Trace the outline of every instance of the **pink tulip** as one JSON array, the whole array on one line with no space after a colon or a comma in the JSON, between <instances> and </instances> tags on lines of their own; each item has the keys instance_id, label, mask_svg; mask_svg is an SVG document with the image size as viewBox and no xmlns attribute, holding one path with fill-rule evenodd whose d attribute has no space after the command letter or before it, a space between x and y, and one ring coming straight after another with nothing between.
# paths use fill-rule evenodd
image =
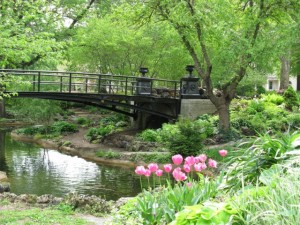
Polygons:
<instances>
[{"instance_id":1,"label":"pink tulip","mask_svg":"<svg viewBox=\"0 0 300 225\"><path fill-rule=\"evenodd\" d=\"M225 157L227 154L228 153L227 150L222 149L224 150L219 150L219 154L223 157Z\"/></svg>"},{"instance_id":2,"label":"pink tulip","mask_svg":"<svg viewBox=\"0 0 300 225\"><path fill-rule=\"evenodd\" d=\"M204 154L202 154L200 155L194 158L196 158L196 163L202 162L203 163L207 160L207 156Z\"/></svg>"},{"instance_id":3,"label":"pink tulip","mask_svg":"<svg viewBox=\"0 0 300 225\"><path fill-rule=\"evenodd\" d=\"M186 173L189 173L191 170L190 166L188 164L184 164L183 169Z\"/></svg>"},{"instance_id":4,"label":"pink tulip","mask_svg":"<svg viewBox=\"0 0 300 225\"><path fill-rule=\"evenodd\" d=\"M148 166L149 170L152 172L154 172L158 170L158 165L155 163L150 163Z\"/></svg>"},{"instance_id":5,"label":"pink tulip","mask_svg":"<svg viewBox=\"0 0 300 225\"><path fill-rule=\"evenodd\" d=\"M185 173L181 172L180 173L180 179L179 177L180 181L183 181L187 179L187 177Z\"/></svg>"},{"instance_id":6,"label":"pink tulip","mask_svg":"<svg viewBox=\"0 0 300 225\"><path fill-rule=\"evenodd\" d=\"M144 175L147 177L150 177L151 173L152 172L148 169L145 169Z\"/></svg>"},{"instance_id":7,"label":"pink tulip","mask_svg":"<svg viewBox=\"0 0 300 225\"><path fill-rule=\"evenodd\" d=\"M145 174L145 170L144 166L137 166L135 170L135 173L139 175L144 175Z\"/></svg>"},{"instance_id":8,"label":"pink tulip","mask_svg":"<svg viewBox=\"0 0 300 225\"><path fill-rule=\"evenodd\" d=\"M217 168L217 162L215 160L211 159L209 159L208 162L208 166L212 168Z\"/></svg>"},{"instance_id":9,"label":"pink tulip","mask_svg":"<svg viewBox=\"0 0 300 225\"><path fill-rule=\"evenodd\" d=\"M163 174L163 170L159 169L155 172L158 177L161 177Z\"/></svg>"},{"instance_id":10,"label":"pink tulip","mask_svg":"<svg viewBox=\"0 0 300 225\"><path fill-rule=\"evenodd\" d=\"M183 157L179 154L172 156L172 160L175 165L180 165L182 163L183 159Z\"/></svg>"},{"instance_id":11,"label":"pink tulip","mask_svg":"<svg viewBox=\"0 0 300 225\"><path fill-rule=\"evenodd\" d=\"M174 170L172 174L173 176L176 181L182 181L186 179L187 179L187 177L181 170L181 168L177 167L179 168L174 169Z\"/></svg>"},{"instance_id":12,"label":"pink tulip","mask_svg":"<svg viewBox=\"0 0 300 225\"><path fill-rule=\"evenodd\" d=\"M191 182L187 182L186 184L188 188L191 188L192 184Z\"/></svg>"},{"instance_id":13,"label":"pink tulip","mask_svg":"<svg viewBox=\"0 0 300 225\"><path fill-rule=\"evenodd\" d=\"M185 158L185 164L189 165L190 166L194 165L195 163L195 157L193 156L189 156Z\"/></svg>"},{"instance_id":14,"label":"pink tulip","mask_svg":"<svg viewBox=\"0 0 300 225\"><path fill-rule=\"evenodd\" d=\"M170 164L166 164L162 167L164 167L165 172L170 173L172 169L172 165Z\"/></svg>"},{"instance_id":15,"label":"pink tulip","mask_svg":"<svg viewBox=\"0 0 300 225\"><path fill-rule=\"evenodd\" d=\"M200 172L205 169L206 169L206 165L203 163L198 163L193 165L195 166L194 167L195 171Z\"/></svg>"}]
</instances>

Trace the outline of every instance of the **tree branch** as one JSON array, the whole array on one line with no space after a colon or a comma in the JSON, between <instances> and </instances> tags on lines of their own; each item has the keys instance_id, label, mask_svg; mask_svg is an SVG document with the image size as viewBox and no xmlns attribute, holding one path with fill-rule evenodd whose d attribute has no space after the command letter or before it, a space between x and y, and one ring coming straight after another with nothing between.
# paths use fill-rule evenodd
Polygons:
<instances>
[{"instance_id":1,"label":"tree branch","mask_svg":"<svg viewBox=\"0 0 300 225\"><path fill-rule=\"evenodd\" d=\"M86 15L88 11L92 6L95 1L96 0L90 0L90 1L86 8L84 9L83 10L79 15L76 15L78 16L74 19L73 20L71 24L68 28L69 29L73 29L78 22Z\"/></svg>"}]
</instances>

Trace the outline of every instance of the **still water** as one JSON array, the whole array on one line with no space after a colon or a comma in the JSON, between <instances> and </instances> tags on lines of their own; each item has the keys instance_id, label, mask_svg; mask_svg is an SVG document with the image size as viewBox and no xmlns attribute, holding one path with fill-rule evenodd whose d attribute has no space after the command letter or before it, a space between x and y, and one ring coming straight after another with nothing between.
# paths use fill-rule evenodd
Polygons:
<instances>
[{"instance_id":1,"label":"still water","mask_svg":"<svg viewBox=\"0 0 300 225\"><path fill-rule=\"evenodd\" d=\"M139 178L134 174L134 168L129 168L101 165L76 157L62 154L55 150L41 148L32 144L24 143L13 140L8 133L0 132L0 170L7 172L11 186L11 192L18 194L38 194L36 195L50 194L61 197L70 192L76 191L81 194L94 195L104 197L108 200L115 200L121 197L135 196L141 191Z\"/></svg>"}]
</instances>

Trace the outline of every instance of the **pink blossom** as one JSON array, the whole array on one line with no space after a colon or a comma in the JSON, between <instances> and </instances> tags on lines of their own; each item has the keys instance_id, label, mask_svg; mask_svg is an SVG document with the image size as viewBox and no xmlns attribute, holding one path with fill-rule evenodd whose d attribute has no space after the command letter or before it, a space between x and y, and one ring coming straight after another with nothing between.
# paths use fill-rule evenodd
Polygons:
<instances>
[{"instance_id":1,"label":"pink blossom","mask_svg":"<svg viewBox=\"0 0 300 225\"><path fill-rule=\"evenodd\" d=\"M156 171L156 175L159 177L163 175L163 170L159 169Z\"/></svg>"},{"instance_id":2,"label":"pink blossom","mask_svg":"<svg viewBox=\"0 0 300 225\"><path fill-rule=\"evenodd\" d=\"M187 177L185 173L181 172L180 173L180 178L179 176L180 181L183 181L187 179Z\"/></svg>"},{"instance_id":3,"label":"pink blossom","mask_svg":"<svg viewBox=\"0 0 300 225\"><path fill-rule=\"evenodd\" d=\"M174 179L177 181L183 181L187 179L187 177L185 173L179 170L174 170L172 174L173 174Z\"/></svg>"},{"instance_id":4,"label":"pink blossom","mask_svg":"<svg viewBox=\"0 0 300 225\"><path fill-rule=\"evenodd\" d=\"M186 164L184 164L183 169L186 173L189 173L191 170L190 165Z\"/></svg>"},{"instance_id":5,"label":"pink blossom","mask_svg":"<svg viewBox=\"0 0 300 225\"><path fill-rule=\"evenodd\" d=\"M183 159L182 155L178 154L173 156L172 155L172 160L175 165L180 165L182 163Z\"/></svg>"},{"instance_id":6,"label":"pink blossom","mask_svg":"<svg viewBox=\"0 0 300 225\"><path fill-rule=\"evenodd\" d=\"M148 166L149 170L152 172L153 172L157 171L158 167L159 166L155 163L150 163Z\"/></svg>"},{"instance_id":7,"label":"pink blossom","mask_svg":"<svg viewBox=\"0 0 300 225\"><path fill-rule=\"evenodd\" d=\"M198 163L193 165L195 166L194 167L195 171L200 172L205 169L206 169L206 164L204 163Z\"/></svg>"},{"instance_id":8,"label":"pink blossom","mask_svg":"<svg viewBox=\"0 0 300 225\"><path fill-rule=\"evenodd\" d=\"M189 156L185 158L185 164L189 165L190 166L194 165L195 163L195 157L193 156Z\"/></svg>"},{"instance_id":9,"label":"pink blossom","mask_svg":"<svg viewBox=\"0 0 300 225\"><path fill-rule=\"evenodd\" d=\"M219 154L223 157L225 157L227 154L228 153L227 150L221 149L223 150L219 150Z\"/></svg>"},{"instance_id":10,"label":"pink blossom","mask_svg":"<svg viewBox=\"0 0 300 225\"><path fill-rule=\"evenodd\" d=\"M188 178L186 177L185 173L182 172L180 167L178 167L174 169L172 174L173 176L176 181L182 181Z\"/></svg>"},{"instance_id":11,"label":"pink blossom","mask_svg":"<svg viewBox=\"0 0 300 225\"><path fill-rule=\"evenodd\" d=\"M170 173L172 169L172 165L170 164L166 164L162 167L164 167L165 172Z\"/></svg>"},{"instance_id":12,"label":"pink blossom","mask_svg":"<svg viewBox=\"0 0 300 225\"><path fill-rule=\"evenodd\" d=\"M186 184L188 188L191 188L192 184L191 182L187 182Z\"/></svg>"},{"instance_id":13,"label":"pink blossom","mask_svg":"<svg viewBox=\"0 0 300 225\"><path fill-rule=\"evenodd\" d=\"M208 162L208 166L212 168L217 168L217 162L215 160L211 159L209 159Z\"/></svg>"},{"instance_id":14,"label":"pink blossom","mask_svg":"<svg viewBox=\"0 0 300 225\"><path fill-rule=\"evenodd\" d=\"M196 158L196 163L202 162L203 163L207 160L207 156L204 154L202 154L200 155L194 158Z\"/></svg>"},{"instance_id":15,"label":"pink blossom","mask_svg":"<svg viewBox=\"0 0 300 225\"><path fill-rule=\"evenodd\" d=\"M147 177L150 177L151 173L152 172L148 169L145 169L144 175Z\"/></svg>"},{"instance_id":16,"label":"pink blossom","mask_svg":"<svg viewBox=\"0 0 300 225\"><path fill-rule=\"evenodd\" d=\"M137 166L135 170L135 173L139 175L144 175L145 174L145 170L144 166Z\"/></svg>"}]
</instances>

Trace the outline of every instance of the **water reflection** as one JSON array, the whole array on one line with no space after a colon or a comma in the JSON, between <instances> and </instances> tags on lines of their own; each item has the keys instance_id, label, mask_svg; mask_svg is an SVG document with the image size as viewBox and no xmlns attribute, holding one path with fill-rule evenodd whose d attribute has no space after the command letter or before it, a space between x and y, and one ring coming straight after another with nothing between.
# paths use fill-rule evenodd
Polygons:
<instances>
[{"instance_id":1,"label":"water reflection","mask_svg":"<svg viewBox=\"0 0 300 225\"><path fill-rule=\"evenodd\" d=\"M29 193L38 195L47 194L52 194L56 196L62 196L72 191L76 191L83 194L104 196L108 199L118 199L119 197L134 196L140 192L140 186L139 179L134 173L134 169L109 166L97 165L96 163L88 162L81 158L65 155L53 150L48 150L29 144L18 142L11 139L9 135L4 136L4 133L0 133L0 170L7 171L11 184L11 191L17 194Z\"/></svg>"}]
</instances>

